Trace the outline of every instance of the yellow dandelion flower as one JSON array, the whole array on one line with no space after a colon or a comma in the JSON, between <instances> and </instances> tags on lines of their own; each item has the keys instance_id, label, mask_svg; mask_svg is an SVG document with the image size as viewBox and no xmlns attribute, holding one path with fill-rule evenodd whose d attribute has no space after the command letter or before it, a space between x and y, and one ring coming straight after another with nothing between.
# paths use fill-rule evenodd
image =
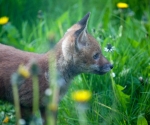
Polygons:
<instances>
[{"instance_id":1,"label":"yellow dandelion flower","mask_svg":"<svg viewBox=\"0 0 150 125\"><path fill-rule=\"evenodd\" d=\"M6 116L3 121L3 123L8 123L9 122L9 118L10 117Z\"/></svg>"},{"instance_id":2,"label":"yellow dandelion flower","mask_svg":"<svg viewBox=\"0 0 150 125\"><path fill-rule=\"evenodd\" d=\"M4 16L5 17L1 17L0 20L0 25L3 25L7 23L9 19L8 17Z\"/></svg>"},{"instance_id":3,"label":"yellow dandelion flower","mask_svg":"<svg viewBox=\"0 0 150 125\"><path fill-rule=\"evenodd\" d=\"M18 69L18 73L24 77L25 78L29 78L30 77L30 73L29 70L25 67L26 66L20 65Z\"/></svg>"},{"instance_id":4,"label":"yellow dandelion flower","mask_svg":"<svg viewBox=\"0 0 150 125\"><path fill-rule=\"evenodd\" d=\"M120 2L120 3L117 4L117 7L121 9L123 9L128 8L128 4Z\"/></svg>"},{"instance_id":5,"label":"yellow dandelion flower","mask_svg":"<svg viewBox=\"0 0 150 125\"><path fill-rule=\"evenodd\" d=\"M79 90L72 93L72 99L78 102L87 102L89 99L90 101L90 99L92 95L90 91L86 90Z\"/></svg>"}]
</instances>

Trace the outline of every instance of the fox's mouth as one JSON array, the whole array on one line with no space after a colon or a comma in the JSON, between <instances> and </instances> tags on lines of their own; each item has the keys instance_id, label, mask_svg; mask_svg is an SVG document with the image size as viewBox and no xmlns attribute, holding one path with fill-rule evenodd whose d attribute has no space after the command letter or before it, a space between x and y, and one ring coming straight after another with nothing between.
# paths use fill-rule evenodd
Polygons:
<instances>
[{"instance_id":1,"label":"fox's mouth","mask_svg":"<svg viewBox=\"0 0 150 125\"><path fill-rule=\"evenodd\" d=\"M99 70L94 70L94 73L97 74L102 75L110 71L112 69L108 68L107 69Z\"/></svg>"},{"instance_id":2,"label":"fox's mouth","mask_svg":"<svg viewBox=\"0 0 150 125\"><path fill-rule=\"evenodd\" d=\"M99 68L99 69L94 70L94 73L97 74L102 75L110 71L113 67L113 65L109 64L108 64L104 66Z\"/></svg>"}]
</instances>

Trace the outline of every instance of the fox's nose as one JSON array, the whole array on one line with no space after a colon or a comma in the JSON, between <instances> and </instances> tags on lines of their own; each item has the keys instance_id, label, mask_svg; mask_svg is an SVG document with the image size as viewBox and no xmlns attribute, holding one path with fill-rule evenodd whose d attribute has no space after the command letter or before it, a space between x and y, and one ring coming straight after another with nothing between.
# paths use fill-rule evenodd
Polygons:
<instances>
[{"instance_id":1,"label":"fox's nose","mask_svg":"<svg viewBox=\"0 0 150 125\"><path fill-rule=\"evenodd\" d=\"M113 69L113 64L110 64L110 68Z\"/></svg>"}]
</instances>

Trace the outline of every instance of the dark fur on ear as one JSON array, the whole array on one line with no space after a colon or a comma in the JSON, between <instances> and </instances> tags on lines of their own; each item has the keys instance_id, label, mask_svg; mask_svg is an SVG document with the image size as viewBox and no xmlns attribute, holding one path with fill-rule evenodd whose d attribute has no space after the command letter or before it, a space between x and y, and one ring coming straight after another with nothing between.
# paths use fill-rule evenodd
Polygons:
<instances>
[{"instance_id":1,"label":"dark fur on ear","mask_svg":"<svg viewBox=\"0 0 150 125\"><path fill-rule=\"evenodd\" d=\"M75 32L75 36L78 37L84 30L87 34L87 29L86 31L88 21L90 14L90 12L86 14L77 24L81 25L81 28Z\"/></svg>"},{"instance_id":2,"label":"dark fur on ear","mask_svg":"<svg viewBox=\"0 0 150 125\"><path fill-rule=\"evenodd\" d=\"M79 24L82 26L86 26L87 24L88 18L89 20L90 12L86 14L78 23Z\"/></svg>"},{"instance_id":3,"label":"dark fur on ear","mask_svg":"<svg viewBox=\"0 0 150 125\"><path fill-rule=\"evenodd\" d=\"M75 32L75 47L78 52L79 50L78 46L79 42L78 41L79 37L84 30L85 28L85 26L83 26L83 27ZM81 41L81 43L82 43L82 42Z\"/></svg>"},{"instance_id":4,"label":"dark fur on ear","mask_svg":"<svg viewBox=\"0 0 150 125\"><path fill-rule=\"evenodd\" d=\"M83 26L83 27L76 31L75 34L75 47L77 51L80 51L85 45L86 47L87 41L87 35L86 26Z\"/></svg>"},{"instance_id":5,"label":"dark fur on ear","mask_svg":"<svg viewBox=\"0 0 150 125\"><path fill-rule=\"evenodd\" d=\"M86 46L87 42L87 30L86 32L89 17L90 16L90 12L86 14L77 24L78 24L82 27L80 29L75 32L75 36L76 38L75 43L75 47L77 51L82 50L83 47Z\"/></svg>"},{"instance_id":6,"label":"dark fur on ear","mask_svg":"<svg viewBox=\"0 0 150 125\"><path fill-rule=\"evenodd\" d=\"M84 26L75 32L75 36L76 38L85 30L86 26ZM87 32L87 31L86 30L86 32Z\"/></svg>"}]
</instances>

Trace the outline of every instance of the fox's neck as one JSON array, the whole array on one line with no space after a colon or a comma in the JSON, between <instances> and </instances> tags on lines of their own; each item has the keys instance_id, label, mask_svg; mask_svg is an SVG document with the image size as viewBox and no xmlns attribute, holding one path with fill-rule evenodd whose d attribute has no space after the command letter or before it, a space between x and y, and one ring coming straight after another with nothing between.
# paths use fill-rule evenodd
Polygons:
<instances>
[{"instance_id":1,"label":"fox's neck","mask_svg":"<svg viewBox=\"0 0 150 125\"><path fill-rule=\"evenodd\" d=\"M52 53L50 52L46 53L45 55L47 59L48 61L49 60L50 57L50 61L52 59L56 59L57 76L57 82L60 86L59 85L60 89L60 98L65 94L68 88L71 81L76 75L80 74L81 73L77 70L78 68L74 66L73 61L69 61L69 62L64 59L64 56L63 56L61 47L60 42L56 45L56 47ZM48 62L47 60L47 64ZM48 67L48 63L47 65ZM50 63L51 65L51 62ZM50 70L51 72L51 69Z\"/></svg>"},{"instance_id":2,"label":"fox's neck","mask_svg":"<svg viewBox=\"0 0 150 125\"><path fill-rule=\"evenodd\" d=\"M76 75L80 74L79 69L78 71L78 67L75 66L72 59L72 61L69 61L65 60L64 56L62 52L62 50L61 46L62 48L61 44L63 43L59 42L58 46L56 46L55 53L56 53L57 63L57 68L60 73L62 76L63 78L64 76L65 81L69 83Z\"/></svg>"},{"instance_id":3,"label":"fox's neck","mask_svg":"<svg viewBox=\"0 0 150 125\"><path fill-rule=\"evenodd\" d=\"M78 68L74 66L73 63L66 62L66 60L64 60L63 56L57 60L57 66L58 70L60 73L63 78L64 76L65 81L69 83L76 75L80 74L80 72L76 69Z\"/></svg>"},{"instance_id":4,"label":"fox's neck","mask_svg":"<svg viewBox=\"0 0 150 125\"><path fill-rule=\"evenodd\" d=\"M59 42L56 46L53 52L52 50L50 53L50 51L47 53L45 55L47 59L47 61L49 57L51 61L51 57L52 59L56 58L56 67L58 72L58 76L64 79L67 85L68 84L69 84L72 79L77 75L80 74L79 69L78 71L78 67L76 67L73 63L73 61L69 61L69 62L65 60L63 55L62 52L61 46L61 42ZM50 63L51 65L51 62Z\"/></svg>"},{"instance_id":5,"label":"fox's neck","mask_svg":"<svg viewBox=\"0 0 150 125\"><path fill-rule=\"evenodd\" d=\"M73 64L66 64L62 66L61 65L59 66L61 69L62 76L63 76L66 82L70 83L70 82L76 75L80 74L77 69Z\"/></svg>"}]
</instances>

